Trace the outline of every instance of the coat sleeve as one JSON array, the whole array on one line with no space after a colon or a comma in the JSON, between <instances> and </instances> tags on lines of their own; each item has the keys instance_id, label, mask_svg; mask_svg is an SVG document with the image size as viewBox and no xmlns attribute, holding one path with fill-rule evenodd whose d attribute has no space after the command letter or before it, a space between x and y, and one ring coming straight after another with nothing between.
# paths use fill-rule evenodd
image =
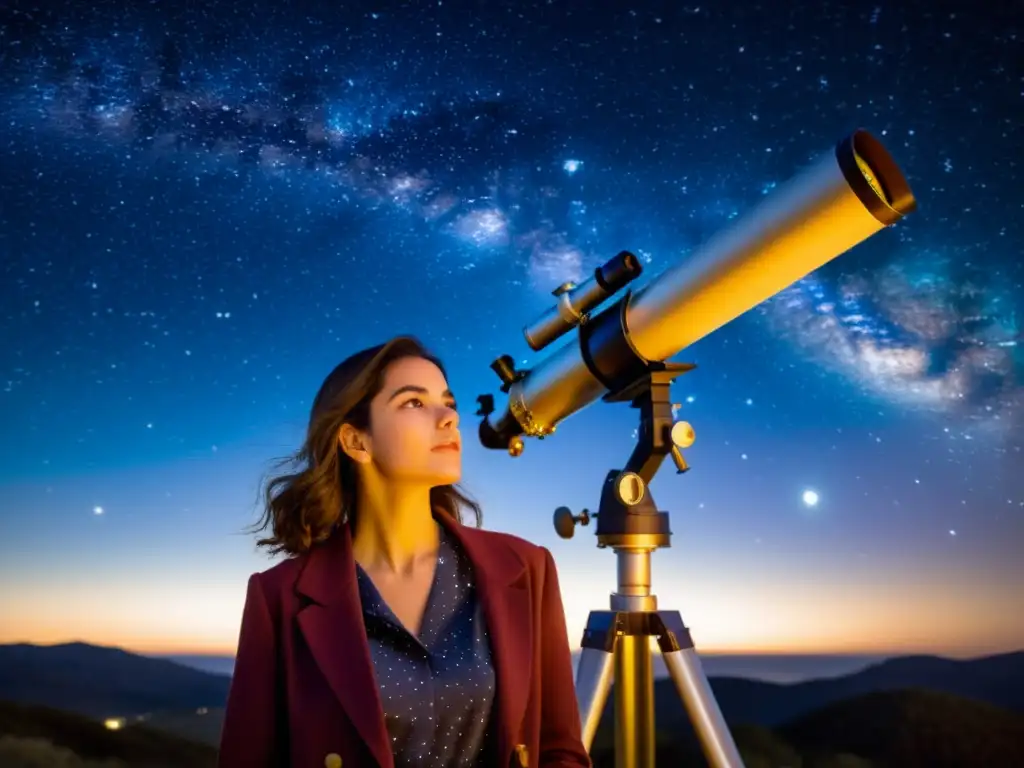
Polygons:
<instances>
[{"instance_id":1,"label":"coat sleeve","mask_svg":"<svg viewBox=\"0 0 1024 768\"><path fill-rule=\"evenodd\" d=\"M233 677L230 686L220 741L218 768L276 768L287 763L284 753L283 705L279 687L277 640L273 621L258 575L249 578L240 631Z\"/></svg>"},{"instance_id":2,"label":"coat sleeve","mask_svg":"<svg viewBox=\"0 0 1024 768\"><path fill-rule=\"evenodd\" d=\"M572 663L563 605L555 563L549 550L543 547L544 567L541 613L541 724L539 766L543 768L590 768L591 762L582 742L580 718L574 686Z\"/></svg>"}]
</instances>

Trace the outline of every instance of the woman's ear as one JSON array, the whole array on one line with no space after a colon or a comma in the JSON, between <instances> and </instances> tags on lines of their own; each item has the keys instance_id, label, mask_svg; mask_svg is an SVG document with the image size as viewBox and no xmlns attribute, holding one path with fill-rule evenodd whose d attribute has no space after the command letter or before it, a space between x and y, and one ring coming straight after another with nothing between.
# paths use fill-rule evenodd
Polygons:
<instances>
[{"instance_id":1,"label":"woman's ear","mask_svg":"<svg viewBox=\"0 0 1024 768\"><path fill-rule=\"evenodd\" d=\"M371 455L368 435L345 423L338 433L338 442L341 449L347 456L357 463L366 464L371 460Z\"/></svg>"}]
</instances>

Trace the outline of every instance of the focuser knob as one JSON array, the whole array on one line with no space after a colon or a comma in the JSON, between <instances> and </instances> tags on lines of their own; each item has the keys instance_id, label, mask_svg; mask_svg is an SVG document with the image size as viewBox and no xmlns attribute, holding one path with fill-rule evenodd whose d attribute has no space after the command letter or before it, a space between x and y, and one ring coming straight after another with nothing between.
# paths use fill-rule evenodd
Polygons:
<instances>
[{"instance_id":1,"label":"focuser knob","mask_svg":"<svg viewBox=\"0 0 1024 768\"><path fill-rule=\"evenodd\" d=\"M478 409L476 415L482 417L486 417L492 414L495 410L494 397L488 393L477 397Z\"/></svg>"},{"instance_id":2,"label":"focuser knob","mask_svg":"<svg viewBox=\"0 0 1024 768\"><path fill-rule=\"evenodd\" d=\"M571 281L567 281L556 288L552 291L552 295L559 298L561 295L569 293L577 287L576 283Z\"/></svg>"},{"instance_id":3,"label":"focuser knob","mask_svg":"<svg viewBox=\"0 0 1024 768\"><path fill-rule=\"evenodd\" d=\"M503 384L500 388L503 393L508 393L510 386L525 376L525 372L516 371L514 359L508 355L502 355L493 361L490 366L497 375Z\"/></svg>"}]
</instances>

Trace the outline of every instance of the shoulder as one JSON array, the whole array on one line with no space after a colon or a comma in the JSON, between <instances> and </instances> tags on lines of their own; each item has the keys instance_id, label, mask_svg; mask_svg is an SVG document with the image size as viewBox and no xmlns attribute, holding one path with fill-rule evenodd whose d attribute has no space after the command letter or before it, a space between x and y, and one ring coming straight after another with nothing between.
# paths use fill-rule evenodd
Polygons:
<instances>
[{"instance_id":1,"label":"shoulder","mask_svg":"<svg viewBox=\"0 0 1024 768\"><path fill-rule=\"evenodd\" d=\"M554 567L552 556L548 549L511 534L467 526L461 526L463 538L472 542L475 550L482 550L493 553L499 559L511 556L519 561L530 570L542 572Z\"/></svg>"},{"instance_id":2,"label":"shoulder","mask_svg":"<svg viewBox=\"0 0 1024 768\"><path fill-rule=\"evenodd\" d=\"M253 574L252 578L257 580L266 588L271 588L293 583L302 569L306 555L301 555L286 558L264 570Z\"/></svg>"},{"instance_id":3,"label":"shoulder","mask_svg":"<svg viewBox=\"0 0 1024 768\"><path fill-rule=\"evenodd\" d=\"M289 602L294 593L296 583L305 563L306 555L286 558L264 570L251 574L248 584L249 594L258 594L274 614L285 604Z\"/></svg>"},{"instance_id":4,"label":"shoulder","mask_svg":"<svg viewBox=\"0 0 1024 768\"><path fill-rule=\"evenodd\" d=\"M479 528L466 525L461 525L462 536L473 539L479 546L493 548L499 550L509 550L521 556L531 558L539 556L544 550L544 548L512 534Z\"/></svg>"}]
</instances>

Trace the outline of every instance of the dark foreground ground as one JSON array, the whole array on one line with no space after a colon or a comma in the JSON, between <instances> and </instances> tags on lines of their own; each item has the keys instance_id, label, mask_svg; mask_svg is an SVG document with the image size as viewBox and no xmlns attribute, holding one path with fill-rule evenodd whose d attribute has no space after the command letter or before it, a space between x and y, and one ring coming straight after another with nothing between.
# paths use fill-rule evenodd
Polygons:
<instances>
[{"instance_id":1,"label":"dark foreground ground","mask_svg":"<svg viewBox=\"0 0 1024 768\"><path fill-rule=\"evenodd\" d=\"M740 725L732 729L747 768L989 768L993 766L1024 766L1024 716L977 701L926 691L901 691L871 694L824 708L776 729ZM111 730L90 717L32 705L0 703L0 765L4 768L200 768L215 766L215 746L221 711L154 716L148 722ZM684 722L675 727L661 728L658 733L657 765L678 768L707 765ZM614 768L613 731L604 723L592 749L595 768Z\"/></svg>"}]
</instances>

